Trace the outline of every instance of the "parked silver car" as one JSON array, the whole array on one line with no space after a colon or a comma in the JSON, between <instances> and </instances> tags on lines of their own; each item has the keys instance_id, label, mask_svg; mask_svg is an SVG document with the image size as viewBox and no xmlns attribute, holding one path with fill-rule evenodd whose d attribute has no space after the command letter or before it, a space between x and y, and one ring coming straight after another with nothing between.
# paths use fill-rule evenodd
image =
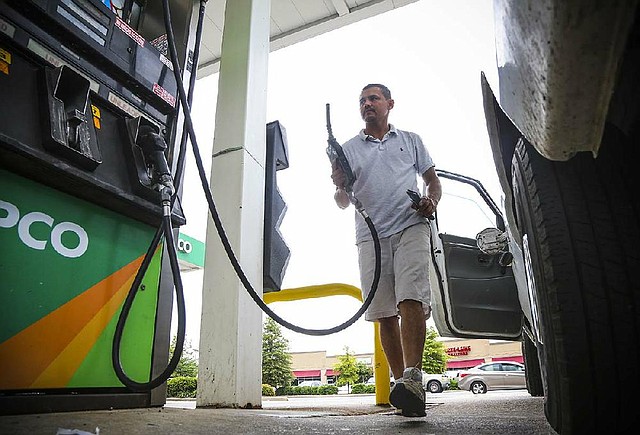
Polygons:
<instances>
[{"instance_id":1,"label":"parked silver car","mask_svg":"<svg viewBox=\"0 0 640 435\"><path fill-rule=\"evenodd\" d=\"M514 362L508 362L492 361L494 362L484 363L461 373L459 378L458 387L463 390L468 390L476 394L485 394L488 390L509 389L522 389L526 388L525 368L522 364Z\"/></svg>"}]
</instances>

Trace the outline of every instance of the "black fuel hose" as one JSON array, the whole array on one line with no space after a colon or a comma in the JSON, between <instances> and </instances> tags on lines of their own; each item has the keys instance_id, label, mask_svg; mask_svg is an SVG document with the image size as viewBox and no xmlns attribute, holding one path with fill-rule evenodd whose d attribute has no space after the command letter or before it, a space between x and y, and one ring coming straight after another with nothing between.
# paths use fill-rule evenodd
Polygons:
<instances>
[{"instance_id":1,"label":"black fuel hose","mask_svg":"<svg viewBox=\"0 0 640 435\"><path fill-rule=\"evenodd\" d=\"M179 69L179 64L170 14L169 0L163 0L164 19L167 36L169 52L177 85L177 88L183 109L194 156L202 186L212 218L221 241L234 270L251 298L267 315L281 325L293 331L307 335L318 336L329 335L345 329L357 321L369 306L376 292L380 276L380 245L377 232L370 218L363 209L359 210L368 226L372 236L376 258L374 277L369 294L362 306L353 316L343 323L334 327L325 329L308 329L293 324L285 320L272 311L257 293L243 271L234 253L218 214L204 169L192 121L190 110Z\"/></svg>"},{"instance_id":2,"label":"black fuel hose","mask_svg":"<svg viewBox=\"0 0 640 435\"><path fill-rule=\"evenodd\" d=\"M178 313L178 326L177 337L183 339L177 339L174 351L170 360L163 372L148 382L138 382L128 377L124 371L120 359L120 348L123 330L134 299L144 274L138 274L134 280L134 286L128 295L121 312L114 336L112 352L112 360L114 371L122 383L134 391L146 391L156 388L164 383L176 369L182 354L186 329L186 314L183 287L179 273L173 273L173 279L176 290L176 302ZM174 243L173 231L170 214L163 217L163 232L166 239L167 251L172 271L179 270L179 267L176 250L170 248ZM145 255L145 259L152 259L155 249ZM140 267L141 271L144 265Z\"/></svg>"},{"instance_id":3,"label":"black fuel hose","mask_svg":"<svg viewBox=\"0 0 640 435\"><path fill-rule=\"evenodd\" d=\"M115 331L112 349L112 364L118 379L126 386L135 391L147 391L162 385L170 376L178 365L183 349L186 330L186 313L184 295L176 253L170 214L164 217L162 226L158 228L147 251L122 308ZM125 323L140 285L163 235L166 239L166 246L171 266L176 293L176 301L178 312L178 325L176 345L168 365L162 373L148 382L137 382L128 377L124 371L120 359L120 349ZM184 167L187 134L190 139L199 176L211 215L226 253L236 273L249 295L262 310L279 324L293 331L307 335L318 336L328 335L342 331L357 321L370 305L376 293L380 277L381 259L380 244L377 232L371 219L361 207L357 209L367 224L374 242L375 262L374 277L369 294L358 311L350 318L341 324L328 329L310 329L301 327L285 320L272 311L257 293L243 271L233 251L217 211L204 169L191 116L191 105L195 83L196 71L192 71L188 97L185 93L178 60L168 0L163 0L163 9L170 56L179 95L185 118L177 164L175 180L176 191L171 198L171 208L177 197ZM194 69L197 67L206 0L201 0L193 60Z\"/></svg>"}]
</instances>

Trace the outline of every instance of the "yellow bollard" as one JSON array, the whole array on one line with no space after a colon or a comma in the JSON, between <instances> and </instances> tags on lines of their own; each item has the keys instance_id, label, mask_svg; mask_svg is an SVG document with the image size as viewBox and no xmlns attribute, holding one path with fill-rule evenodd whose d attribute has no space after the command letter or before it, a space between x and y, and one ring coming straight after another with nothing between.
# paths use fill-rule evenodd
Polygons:
<instances>
[{"instance_id":1,"label":"yellow bollard","mask_svg":"<svg viewBox=\"0 0 640 435\"><path fill-rule=\"evenodd\" d=\"M387 360L381 345L379 326L379 322L374 322L374 371L375 383L376 405L389 405L390 383L390 368Z\"/></svg>"},{"instance_id":2,"label":"yellow bollard","mask_svg":"<svg viewBox=\"0 0 640 435\"><path fill-rule=\"evenodd\" d=\"M330 283L332 284L317 285L286 289L276 292L271 292L263 294L263 299L266 304L274 302L281 302L341 295L351 296L362 302L362 294L360 289L354 286L340 283ZM390 387L389 366L381 345L379 330L379 324L374 321L374 373L376 392L376 405L389 405L389 399Z\"/></svg>"}]
</instances>

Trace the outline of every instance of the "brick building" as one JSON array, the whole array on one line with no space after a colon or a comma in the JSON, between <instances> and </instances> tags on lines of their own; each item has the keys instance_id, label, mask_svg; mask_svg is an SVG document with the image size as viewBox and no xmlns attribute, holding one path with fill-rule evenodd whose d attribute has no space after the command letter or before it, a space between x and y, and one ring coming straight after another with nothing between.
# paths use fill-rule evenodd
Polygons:
<instances>
[{"instance_id":1,"label":"brick building","mask_svg":"<svg viewBox=\"0 0 640 435\"><path fill-rule=\"evenodd\" d=\"M484 362L495 361L510 361L523 362L520 342L513 342L496 340L476 339L440 339L445 345L449 358L447 365L447 371L458 371L473 367ZM333 368L338 362L338 355L327 356L326 351L313 351L311 352L299 352L289 353L292 357L292 371L299 383L305 380L317 380L325 384L332 384L335 380L335 374ZM373 353L354 355L357 360L373 366Z\"/></svg>"}]
</instances>

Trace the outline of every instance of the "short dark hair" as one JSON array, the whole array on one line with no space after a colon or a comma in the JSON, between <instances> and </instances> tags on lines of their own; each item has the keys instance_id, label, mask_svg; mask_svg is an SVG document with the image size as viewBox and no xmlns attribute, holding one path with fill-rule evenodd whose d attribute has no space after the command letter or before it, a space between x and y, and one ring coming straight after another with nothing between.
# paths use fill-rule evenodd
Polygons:
<instances>
[{"instance_id":1,"label":"short dark hair","mask_svg":"<svg viewBox=\"0 0 640 435\"><path fill-rule=\"evenodd\" d=\"M374 83L372 84L368 84L361 90L364 91L367 89L375 87L379 88L383 95L386 99L391 99L391 93L389 89L385 85L381 84Z\"/></svg>"}]
</instances>

